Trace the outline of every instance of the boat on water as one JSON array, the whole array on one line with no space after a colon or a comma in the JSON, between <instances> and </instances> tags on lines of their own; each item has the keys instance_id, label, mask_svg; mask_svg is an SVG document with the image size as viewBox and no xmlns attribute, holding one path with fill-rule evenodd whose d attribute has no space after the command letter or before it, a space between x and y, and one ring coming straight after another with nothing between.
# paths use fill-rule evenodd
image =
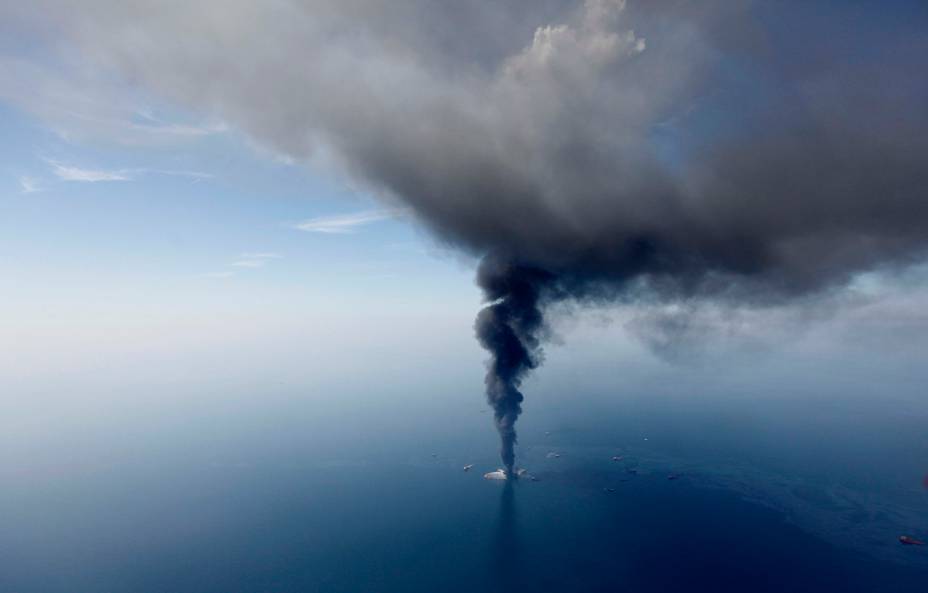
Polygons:
<instances>
[{"instance_id":1,"label":"boat on water","mask_svg":"<svg viewBox=\"0 0 928 593\"><path fill-rule=\"evenodd\" d=\"M511 478L504 468L500 468L498 469L484 474L483 478L490 480L505 480ZM524 477L531 479L533 481L538 481L528 474L527 470L520 468L514 470L513 477L517 478Z\"/></svg>"}]
</instances>

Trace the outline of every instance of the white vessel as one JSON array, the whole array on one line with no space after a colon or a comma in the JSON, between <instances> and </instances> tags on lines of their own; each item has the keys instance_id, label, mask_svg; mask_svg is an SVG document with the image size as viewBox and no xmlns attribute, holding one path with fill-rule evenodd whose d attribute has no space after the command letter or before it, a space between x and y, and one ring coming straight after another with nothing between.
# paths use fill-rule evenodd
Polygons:
<instances>
[{"instance_id":1,"label":"white vessel","mask_svg":"<svg viewBox=\"0 0 928 593\"><path fill-rule=\"evenodd\" d=\"M490 480L505 480L510 478L505 469L501 468L494 471L484 474L484 478ZM531 479L533 481L537 481L534 477L529 475L525 469L521 468L514 470L514 477L523 477Z\"/></svg>"}]
</instances>

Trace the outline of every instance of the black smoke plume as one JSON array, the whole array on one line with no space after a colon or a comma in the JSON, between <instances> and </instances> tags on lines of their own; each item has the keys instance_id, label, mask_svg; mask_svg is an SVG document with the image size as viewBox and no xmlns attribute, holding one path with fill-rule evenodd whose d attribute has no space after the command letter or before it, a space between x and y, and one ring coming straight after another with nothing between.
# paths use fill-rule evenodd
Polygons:
<instances>
[{"instance_id":1,"label":"black smoke plume","mask_svg":"<svg viewBox=\"0 0 928 593\"><path fill-rule=\"evenodd\" d=\"M540 343L543 318L540 306L540 292L549 279L549 275L539 270L522 267L491 257L486 257L478 270L478 283L490 303L479 312L475 325L478 340L490 353L485 381L487 398L494 411L494 420L501 439L501 457L508 477L514 477L514 446L517 441L515 424L521 412L522 393L518 390L525 375L540 364Z\"/></svg>"}]
</instances>

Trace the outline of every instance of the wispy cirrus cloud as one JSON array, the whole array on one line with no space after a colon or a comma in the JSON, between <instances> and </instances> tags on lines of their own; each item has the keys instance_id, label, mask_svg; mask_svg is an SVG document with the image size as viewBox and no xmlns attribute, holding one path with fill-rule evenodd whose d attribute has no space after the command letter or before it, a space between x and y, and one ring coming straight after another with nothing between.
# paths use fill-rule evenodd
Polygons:
<instances>
[{"instance_id":1,"label":"wispy cirrus cloud","mask_svg":"<svg viewBox=\"0 0 928 593\"><path fill-rule=\"evenodd\" d=\"M81 182L131 181L142 175L162 175L176 177L185 177L197 182L213 178L212 174L198 171L176 170L146 168L116 169L105 169L87 168L64 163L64 162L52 159L43 159L51 166L52 174L62 181Z\"/></svg>"},{"instance_id":2,"label":"wispy cirrus cloud","mask_svg":"<svg viewBox=\"0 0 928 593\"><path fill-rule=\"evenodd\" d=\"M38 192L43 190L42 183L40 179L28 176L21 176L19 179L19 183L21 190L21 192L26 194Z\"/></svg>"},{"instance_id":3,"label":"wispy cirrus cloud","mask_svg":"<svg viewBox=\"0 0 928 593\"><path fill-rule=\"evenodd\" d=\"M50 160L48 161L52 168L52 173L59 179L63 181L88 182L123 181L127 181L132 180L131 170L111 170L89 169L66 165L60 162Z\"/></svg>"},{"instance_id":4,"label":"wispy cirrus cloud","mask_svg":"<svg viewBox=\"0 0 928 593\"><path fill-rule=\"evenodd\" d=\"M276 253L264 252L259 252L257 253L245 253L241 255L239 259L232 263L230 266L244 268L259 268L264 267L269 260L280 259L284 256Z\"/></svg>"},{"instance_id":5,"label":"wispy cirrus cloud","mask_svg":"<svg viewBox=\"0 0 928 593\"><path fill-rule=\"evenodd\" d=\"M398 213L394 210L369 210L349 214L317 217L305 220L294 225L296 229L306 232L311 232L327 234L344 234L351 233L364 226L384 220L396 217Z\"/></svg>"},{"instance_id":6,"label":"wispy cirrus cloud","mask_svg":"<svg viewBox=\"0 0 928 593\"><path fill-rule=\"evenodd\" d=\"M17 106L39 118L57 135L69 142L88 140L103 140L129 146L172 145L226 132L229 127L222 121L172 121L177 118L160 116L156 109L139 105L140 97L130 87L120 84L96 69L81 69L68 62L53 62L0 56L0 99Z\"/></svg>"},{"instance_id":7,"label":"wispy cirrus cloud","mask_svg":"<svg viewBox=\"0 0 928 593\"><path fill-rule=\"evenodd\" d=\"M283 255L273 252L249 252L241 254L237 260L228 265L231 267L250 269L263 268L269 261L282 259ZM222 271L214 271L203 274L204 277L215 278L229 278L236 275L236 271L227 270Z\"/></svg>"},{"instance_id":8,"label":"wispy cirrus cloud","mask_svg":"<svg viewBox=\"0 0 928 593\"><path fill-rule=\"evenodd\" d=\"M148 173L169 176L190 178L194 182L198 182L216 177L212 174L198 171L172 170L156 169L136 169L135 172L142 174Z\"/></svg>"},{"instance_id":9,"label":"wispy cirrus cloud","mask_svg":"<svg viewBox=\"0 0 928 593\"><path fill-rule=\"evenodd\" d=\"M156 133L167 136L186 137L195 137L227 132L229 127L223 122L214 122L196 125L173 123L156 116L150 108L136 109L134 121L129 126L134 130L151 134Z\"/></svg>"}]
</instances>

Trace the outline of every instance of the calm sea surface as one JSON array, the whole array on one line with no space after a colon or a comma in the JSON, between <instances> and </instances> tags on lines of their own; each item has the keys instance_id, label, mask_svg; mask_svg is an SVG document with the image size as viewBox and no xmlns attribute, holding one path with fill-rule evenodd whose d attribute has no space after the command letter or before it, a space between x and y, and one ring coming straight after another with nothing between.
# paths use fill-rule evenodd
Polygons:
<instances>
[{"instance_id":1,"label":"calm sea surface","mask_svg":"<svg viewBox=\"0 0 928 593\"><path fill-rule=\"evenodd\" d=\"M928 591L928 548L901 546L896 538L904 533L928 540L928 492L920 482L928 466L925 417L914 410L804 402L687 404L642 398L595 406L580 415L528 407L523 417L519 460L539 481L491 482L481 476L498 465L489 417L476 397L472 405L415 408L329 409L320 418L310 406L271 404L233 411L203 409L150 419L134 418L75 433L5 458L0 508L0 591L12 593L191 593L571 591Z\"/></svg>"}]
</instances>

